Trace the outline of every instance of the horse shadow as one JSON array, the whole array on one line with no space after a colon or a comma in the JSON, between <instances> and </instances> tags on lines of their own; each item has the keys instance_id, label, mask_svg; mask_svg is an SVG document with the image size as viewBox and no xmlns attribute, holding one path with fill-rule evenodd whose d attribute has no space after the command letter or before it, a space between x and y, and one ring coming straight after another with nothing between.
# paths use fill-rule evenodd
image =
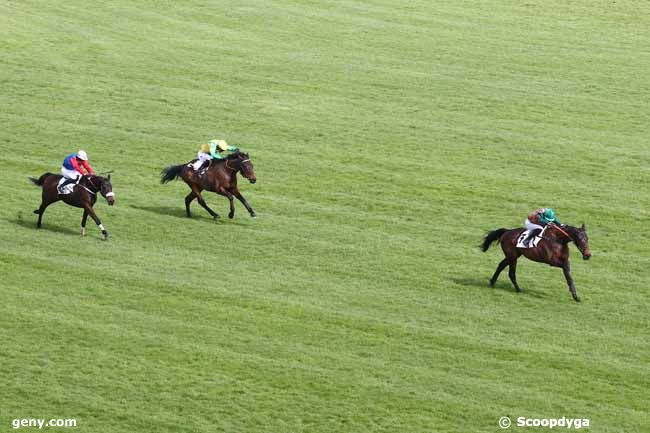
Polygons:
<instances>
[{"instance_id":1,"label":"horse shadow","mask_svg":"<svg viewBox=\"0 0 650 433\"><path fill-rule=\"evenodd\" d=\"M192 212L192 216L187 218L185 208L170 206L130 206L131 208L142 211L153 213L167 217L172 217L186 220L203 221L213 221L222 222L227 221L232 224L240 224L228 218L227 212L221 213L219 218L215 220L206 213L204 216L202 209L196 209Z\"/></svg>"},{"instance_id":2,"label":"horse shadow","mask_svg":"<svg viewBox=\"0 0 650 433\"><path fill-rule=\"evenodd\" d=\"M493 287L489 283L489 278L482 279L465 277L466 278L452 278L453 282L459 285L475 289L486 290L500 290L511 293L518 294L506 275L505 276L505 280L498 280ZM525 287L519 295L531 296L537 298L547 298L544 294Z\"/></svg>"},{"instance_id":3,"label":"horse shadow","mask_svg":"<svg viewBox=\"0 0 650 433\"><path fill-rule=\"evenodd\" d=\"M181 208L177 206L136 206L132 205L128 207L135 209L143 211L153 213L164 216L170 216L178 218L187 219L191 219L186 216L185 209ZM197 217L194 214L193 217Z\"/></svg>"},{"instance_id":4,"label":"horse shadow","mask_svg":"<svg viewBox=\"0 0 650 433\"><path fill-rule=\"evenodd\" d=\"M39 229L36 224L38 216L34 216L34 220L24 219L21 213L17 217L13 218L3 218L8 222L20 227L28 229L48 231L63 234L79 236L79 232L76 230L71 228L49 223L44 223Z\"/></svg>"}]
</instances>

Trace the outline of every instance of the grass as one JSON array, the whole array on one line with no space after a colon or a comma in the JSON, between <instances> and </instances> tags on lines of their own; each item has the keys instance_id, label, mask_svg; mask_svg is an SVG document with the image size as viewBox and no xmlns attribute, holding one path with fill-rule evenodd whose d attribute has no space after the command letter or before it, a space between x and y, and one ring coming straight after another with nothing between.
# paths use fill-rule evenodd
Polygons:
<instances>
[{"instance_id":1,"label":"grass","mask_svg":"<svg viewBox=\"0 0 650 433\"><path fill-rule=\"evenodd\" d=\"M646 126L649 110L648 5L644 2L407 2L341 0L327 3L308 1L236 2L79 2L6 1L0 5L0 122L0 244L0 362L0 429L5 432L16 418L76 418L82 431L121 432L386 431L495 432L499 417L590 418L592 432L645 432L648 424L648 235L650 164ZM573 304L560 271L523 261L517 270L524 293L516 295L505 275L493 290L486 284L500 258L498 247L484 255L476 247L487 229L519 226L530 209L552 205L563 222L587 223L593 259L583 264L572 246L574 279L583 304ZM213 220L195 204L193 219L183 217L184 184L159 185L160 168L192 159L200 142L222 137L251 153L259 183L241 187L260 217L252 221L240 205L234 220ZM58 204L47 210L42 231L34 228L40 192L25 177L57 170L64 155L78 148L86 149L96 170L114 170L115 208L99 203L96 209L113 238L104 243L90 221L87 238L78 237L80 211ZM227 200L206 194L207 203L226 217Z\"/></svg>"}]
</instances>

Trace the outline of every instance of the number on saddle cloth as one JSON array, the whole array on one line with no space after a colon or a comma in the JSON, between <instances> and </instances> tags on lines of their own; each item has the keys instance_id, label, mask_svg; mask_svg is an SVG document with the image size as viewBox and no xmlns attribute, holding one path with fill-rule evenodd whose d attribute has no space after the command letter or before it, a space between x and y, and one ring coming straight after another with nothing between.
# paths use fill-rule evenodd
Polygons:
<instances>
[{"instance_id":1,"label":"number on saddle cloth","mask_svg":"<svg viewBox=\"0 0 650 433\"><path fill-rule=\"evenodd\" d=\"M540 231L539 229L525 230L521 233L517 240L516 248L532 248L536 247L541 240L544 232L548 226L546 226ZM526 241L533 231L537 232L531 240Z\"/></svg>"}]
</instances>

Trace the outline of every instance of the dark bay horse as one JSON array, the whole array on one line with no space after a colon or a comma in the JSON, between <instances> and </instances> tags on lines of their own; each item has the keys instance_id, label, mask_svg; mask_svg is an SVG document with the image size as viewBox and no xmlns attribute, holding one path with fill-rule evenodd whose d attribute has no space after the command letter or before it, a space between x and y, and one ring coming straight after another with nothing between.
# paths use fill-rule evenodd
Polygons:
<instances>
[{"instance_id":1,"label":"dark bay horse","mask_svg":"<svg viewBox=\"0 0 650 433\"><path fill-rule=\"evenodd\" d=\"M495 272L489 282L492 287L495 283L499 275L505 267L509 265L509 276L517 292L522 291L516 280L516 267L518 257L522 255L533 261L545 263L551 266L562 268L570 291L575 301L580 302L570 271L569 252L568 244L573 241L586 261L592 256L588 244L588 238L584 224L579 228L566 225L560 225L550 224L548 228L543 232L543 236L536 247L530 248L516 248L517 240L524 228L512 229L501 228L487 233L481 248L485 253L494 241L500 242L505 258L499 263Z\"/></svg>"},{"instance_id":2,"label":"dark bay horse","mask_svg":"<svg viewBox=\"0 0 650 433\"><path fill-rule=\"evenodd\" d=\"M60 200L71 206L82 208L84 209L81 224L81 236L85 235L85 226L89 214L101 231L104 239L108 239L109 235L94 211L93 206L96 202L98 193L102 195L107 201L109 205L113 205L115 201L115 196L112 190L112 185L110 181L110 175L106 178L96 175L85 175L74 188L73 192L63 195L59 194L57 187L58 183L62 176L49 173L45 173L39 179L29 178L35 185L42 187L42 201L40 207L33 212L38 215L37 227L41 228L43 214L48 206Z\"/></svg>"},{"instance_id":3,"label":"dark bay horse","mask_svg":"<svg viewBox=\"0 0 650 433\"><path fill-rule=\"evenodd\" d=\"M190 187L191 191L185 198L186 214L190 217L190 204L196 198L200 204L214 219L219 218L218 214L208 207L201 194L204 190L218 193L229 199L230 207L229 218L233 218L235 211L233 198L236 197L247 209L251 217L255 218L256 214L250 205L242 195L237 186L237 173L239 172L254 185L256 181L253 165L247 153L236 152L221 160L211 160L208 168L198 172L193 169L192 164L195 160L189 163L167 167L161 171L161 183L167 183L179 177Z\"/></svg>"}]
</instances>

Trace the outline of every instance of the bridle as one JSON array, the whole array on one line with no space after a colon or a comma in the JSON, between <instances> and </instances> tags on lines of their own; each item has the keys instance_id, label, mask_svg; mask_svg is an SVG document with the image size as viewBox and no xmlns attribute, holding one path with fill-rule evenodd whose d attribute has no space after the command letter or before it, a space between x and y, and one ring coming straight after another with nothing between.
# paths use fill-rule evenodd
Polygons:
<instances>
[{"instance_id":1,"label":"bridle","mask_svg":"<svg viewBox=\"0 0 650 433\"><path fill-rule=\"evenodd\" d=\"M233 168L228 165L229 161L229 160L226 159L225 163L225 167L233 171L234 172L236 172L241 169L241 164L246 163L244 162L249 162L252 160L248 159L247 159L239 161L240 165L240 168Z\"/></svg>"},{"instance_id":2,"label":"bridle","mask_svg":"<svg viewBox=\"0 0 650 433\"><path fill-rule=\"evenodd\" d=\"M96 196L97 192L101 192L100 188L97 187L90 176L86 176L86 178L90 183L92 186L97 191L93 191L83 185L79 185L83 188L90 193ZM114 196L115 194L111 191L105 195L106 198Z\"/></svg>"}]
</instances>

